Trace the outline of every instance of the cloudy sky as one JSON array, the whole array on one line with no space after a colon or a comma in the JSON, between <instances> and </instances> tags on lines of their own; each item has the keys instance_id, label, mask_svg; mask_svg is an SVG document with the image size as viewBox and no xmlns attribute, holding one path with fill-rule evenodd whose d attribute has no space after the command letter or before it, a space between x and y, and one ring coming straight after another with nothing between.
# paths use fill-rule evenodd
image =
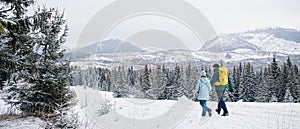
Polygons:
<instances>
[{"instance_id":1,"label":"cloudy sky","mask_svg":"<svg viewBox=\"0 0 300 129\"><path fill-rule=\"evenodd\" d=\"M228 33L237 32L259 28L270 27L274 27L278 26L282 27L300 29L300 7L299 9L300 1L298 0L225 0L186 0L191 4L197 8L209 21L217 33ZM89 20L100 10L114 1L112 0L45 0L38 0L37 4L53 7L57 7L62 10L65 9L66 18L68 22L70 29L68 40L66 45L70 47L76 47L78 39L83 29Z\"/></svg>"}]
</instances>

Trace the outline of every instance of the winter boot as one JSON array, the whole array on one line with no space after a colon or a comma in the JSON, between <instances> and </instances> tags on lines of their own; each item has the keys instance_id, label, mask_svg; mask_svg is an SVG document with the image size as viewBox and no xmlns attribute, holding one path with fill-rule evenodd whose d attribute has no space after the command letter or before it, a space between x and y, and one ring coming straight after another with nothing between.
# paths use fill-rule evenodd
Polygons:
<instances>
[{"instance_id":1,"label":"winter boot","mask_svg":"<svg viewBox=\"0 0 300 129\"><path fill-rule=\"evenodd\" d=\"M222 115L223 116L228 116L229 114L227 109L225 109Z\"/></svg>"},{"instance_id":2,"label":"winter boot","mask_svg":"<svg viewBox=\"0 0 300 129\"><path fill-rule=\"evenodd\" d=\"M220 110L219 108L215 110L219 115L221 111L221 108Z\"/></svg>"},{"instance_id":3,"label":"winter boot","mask_svg":"<svg viewBox=\"0 0 300 129\"><path fill-rule=\"evenodd\" d=\"M212 115L212 111L209 107L208 112L210 118Z\"/></svg>"}]
</instances>

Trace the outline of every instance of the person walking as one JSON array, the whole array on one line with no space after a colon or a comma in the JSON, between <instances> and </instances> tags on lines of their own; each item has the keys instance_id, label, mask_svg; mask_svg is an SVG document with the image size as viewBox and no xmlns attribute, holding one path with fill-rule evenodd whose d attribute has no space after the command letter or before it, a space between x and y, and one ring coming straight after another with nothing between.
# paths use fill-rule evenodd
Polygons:
<instances>
[{"instance_id":1,"label":"person walking","mask_svg":"<svg viewBox=\"0 0 300 129\"><path fill-rule=\"evenodd\" d=\"M218 98L218 106L216 110L215 110L219 115L221 111L222 108L223 110L223 112L222 116L228 116L229 114L229 113L224 100L223 101L223 97L227 87L228 84L229 86L229 91L232 92L233 92L233 88L231 80L229 76L228 71L226 67L220 67L219 64L214 64L213 66L213 70L214 72L212 78L211 85L213 85L215 86L215 90Z\"/></svg>"},{"instance_id":2,"label":"person walking","mask_svg":"<svg viewBox=\"0 0 300 129\"><path fill-rule=\"evenodd\" d=\"M227 87L229 81L229 91L232 92L233 90L233 89L230 78L229 79L228 71L226 67L220 67L220 65L218 64L214 64L213 66L213 70L214 72L212 78L211 85L214 85L215 87L216 92L218 97L218 109L217 107L216 111L219 115L221 113L221 109L223 109L223 113L222 116L228 116L229 114L229 113L224 100L223 97Z\"/></svg>"},{"instance_id":3,"label":"person walking","mask_svg":"<svg viewBox=\"0 0 300 129\"><path fill-rule=\"evenodd\" d=\"M210 117L212 115L212 111L211 109L207 107L206 102L209 98L209 93L211 90L211 86L210 81L206 76L206 75L205 71L201 71L200 74L200 79L199 79L197 84L195 88L195 94L198 94L198 96L196 96L199 101L200 101L200 105L202 106L202 116L206 116L206 113L207 111Z\"/></svg>"}]
</instances>

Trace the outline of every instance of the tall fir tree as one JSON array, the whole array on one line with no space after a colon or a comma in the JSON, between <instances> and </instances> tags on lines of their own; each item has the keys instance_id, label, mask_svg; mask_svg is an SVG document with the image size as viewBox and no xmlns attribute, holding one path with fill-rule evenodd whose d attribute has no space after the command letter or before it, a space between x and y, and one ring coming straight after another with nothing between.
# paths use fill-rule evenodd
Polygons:
<instances>
[{"instance_id":1,"label":"tall fir tree","mask_svg":"<svg viewBox=\"0 0 300 129\"><path fill-rule=\"evenodd\" d=\"M165 67L167 66L163 65L162 68L163 80L165 84L164 92L163 93L163 97L162 95L160 99L169 99L170 87L169 71L169 69Z\"/></svg>"},{"instance_id":2,"label":"tall fir tree","mask_svg":"<svg viewBox=\"0 0 300 129\"><path fill-rule=\"evenodd\" d=\"M149 93L150 88L151 89L150 74L150 72L147 65L145 65L145 67L143 71L142 70L141 83L142 81L141 86L141 91L143 94L143 98L150 98Z\"/></svg>"},{"instance_id":3,"label":"tall fir tree","mask_svg":"<svg viewBox=\"0 0 300 129\"><path fill-rule=\"evenodd\" d=\"M69 76L68 72L69 66L68 61L63 59L64 51L60 51L60 46L65 42L65 38L67 35L67 29L63 15L60 15L55 9L43 9L37 12L32 16L28 16L26 13L27 9L34 1L10 1L5 4L11 7L13 14L9 19L17 24L15 27L8 27L9 33L7 42L3 44L9 43L8 48L10 57L8 58L9 70L12 74L10 79L7 83L7 96L5 99L6 102L16 107L25 113L33 115L42 116L45 114L53 113L60 108L58 105L62 105L67 106L68 100L72 97L68 95L68 89L66 85L68 82Z\"/></svg>"},{"instance_id":4,"label":"tall fir tree","mask_svg":"<svg viewBox=\"0 0 300 129\"><path fill-rule=\"evenodd\" d=\"M165 68L164 72L165 78L167 81L166 87L165 90L165 99L169 99L167 100L173 99L174 93L174 85L173 87L174 74L173 74L174 72L168 68Z\"/></svg>"},{"instance_id":5,"label":"tall fir tree","mask_svg":"<svg viewBox=\"0 0 300 129\"><path fill-rule=\"evenodd\" d=\"M240 96L244 101L249 102L254 102L255 100L255 84L256 83L254 71L252 70L251 65L250 63L247 63L245 70L245 74L244 79L243 88L240 93L241 93Z\"/></svg>"},{"instance_id":6,"label":"tall fir tree","mask_svg":"<svg viewBox=\"0 0 300 129\"><path fill-rule=\"evenodd\" d=\"M240 61L239 70L239 74L238 79L240 80L236 80L239 82L237 82L238 84L238 88L239 86L238 90L235 91L239 93L236 94L240 95L238 97L238 99L242 99L242 97L244 89L244 83L243 85L245 78L245 69L244 71L245 66L244 68L242 64Z\"/></svg>"},{"instance_id":7,"label":"tall fir tree","mask_svg":"<svg viewBox=\"0 0 300 129\"><path fill-rule=\"evenodd\" d=\"M133 66L131 66L128 71L128 76L129 82L128 80L129 84L130 93L133 94L136 87L136 76Z\"/></svg>"},{"instance_id":8,"label":"tall fir tree","mask_svg":"<svg viewBox=\"0 0 300 129\"><path fill-rule=\"evenodd\" d=\"M263 82L264 84L263 83L265 91L264 94L266 102L277 101L277 100L273 92L274 92L274 89L271 88L274 88L273 83L274 78L272 76L271 71L271 67L269 64L269 66L265 68L264 76L265 78Z\"/></svg>"},{"instance_id":9,"label":"tall fir tree","mask_svg":"<svg viewBox=\"0 0 300 129\"><path fill-rule=\"evenodd\" d=\"M232 77L234 79L232 79L234 86L234 93L233 91L234 98L233 96L234 101L238 101L239 99L240 94L239 96L240 85L239 87L240 83L240 78L241 74L239 69L237 69L234 65ZM241 68L241 63L240 66Z\"/></svg>"},{"instance_id":10,"label":"tall fir tree","mask_svg":"<svg viewBox=\"0 0 300 129\"><path fill-rule=\"evenodd\" d=\"M126 73L124 67L120 66L119 66L116 75L117 73L117 78L115 78L115 85L113 91L113 96L117 98L128 97L129 93L128 87L128 83L126 81Z\"/></svg>"},{"instance_id":11,"label":"tall fir tree","mask_svg":"<svg viewBox=\"0 0 300 129\"><path fill-rule=\"evenodd\" d=\"M154 71L153 69L152 76L153 74L152 87L149 91L150 95L149 93L151 99L159 99L163 97L164 96L164 92L166 84L166 80L165 82L164 77L161 66L159 64Z\"/></svg>"},{"instance_id":12,"label":"tall fir tree","mask_svg":"<svg viewBox=\"0 0 300 129\"><path fill-rule=\"evenodd\" d=\"M300 74L298 70L298 66L296 65L294 65L294 74L295 80L294 78L295 82L295 87L294 85L292 92L293 90L292 94L294 98L294 101L300 103Z\"/></svg>"},{"instance_id":13,"label":"tall fir tree","mask_svg":"<svg viewBox=\"0 0 300 129\"><path fill-rule=\"evenodd\" d=\"M28 59L32 56L34 43L32 40L29 23L28 24L29 19L28 19L26 14L27 12L27 8L33 4L33 0L26 0L22 1L14 0L0 0L1 4L4 5L0 10L0 54L0 89L4 87L3 83L11 78L11 76L17 76L12 74L24 68L21 64L25 64L31 61Z\"/></svg>"},{"instance_id":14,"label":"tall fir tree","mask_svg":"<svg viewBox=\"0 0 300 129\"><path fill-rule=\"evenodd\" d=\"M271 64L270 74L271 76L270 81L271 85L270 83L271 89L270 87L271 93L271 100L269 101L274 102L278 102L278 98L280 93L279 93L281 85L280 78L280 67L279 69L278 64L275 57L273 57L273 60Z\"/></svg>"},{"instance_id":15,"label":"tall fir tree","mask_svg":"<svg viewBox=\"0 0 300 129\"><path fill-rule=\"evenodd\" d=\"M289 71L289 67L285 62L282 67L282 71L280 75L280 82L281 82L278 88L278 102L281 102L285 100L283 99L287 99L287 96L285 95L287 91L290 92L289 89L290 91L290 85L287 84L291 81L293 80L290 80ZM289 62L288 60L287 62Z\"/></svg>"},{"instance_id":16,"label":"tall fir tree","mask_svg":"<svg viewBox=\"0 0 300 129\"><path fill-rule=\"evenodd\" d=\"M261 68L259 74L257 75L257 79L258 83L256 93L257 91L256 96L255 98L257 102L264 102L266 101L265 98L264 92L267 90L265 86L265 81L264 83L265 79L264 81L265 77L264 76L263 68Z\"/></svg>"},{"instance_id":17,"label":"tall fir tree","mask_svg":"<svg viewBox=\"0 0 300 129\"><path fill-rule=\"evenodd\" d=\"M191 99L192 97L193 99L193 95L194 87L195 87L197 82L196 71L195 67L192 67L190 63L189 63L187 67L186 68L185 73L183 79L184 77L183 93L186 97Z\"/></svg>"}]
</instances>

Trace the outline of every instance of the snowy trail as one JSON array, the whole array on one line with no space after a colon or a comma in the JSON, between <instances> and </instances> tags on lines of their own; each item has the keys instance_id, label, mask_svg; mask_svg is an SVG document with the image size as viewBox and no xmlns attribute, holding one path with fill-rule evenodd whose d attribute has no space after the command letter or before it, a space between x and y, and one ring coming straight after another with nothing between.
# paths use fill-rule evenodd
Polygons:
<instances>
[{"instance_id":1,"label":"snowy trail","mask_svg":"<svg viewBox=\"0 0 300 129\"><path fill-rule=\"evenodd\" d=\"M201 106L195 102L190 109L182 107L180 110L175 110L175 112L179 112L185 110L187 113L179 122L174 124L173 128L178 129L197 129L202 128L213 129L217 129L221 128L226 129L271 129L275 128L284 129L297 129L300 125L300 103L257 103L235 102L228 102L227 104L230 114L228 117L222 117L214 112L212 117L201 117ZM165 100L153 101L149 101L145 104L138 104L127 100L123 98L117 98L119 99L112 98L112 93L98 91L88 88L86 90L81 87L74 87L80 104L79 112L81 119L88 119L93 128L101 128L102 125L101 120L105 119L110 121L108 128L116 128L122 118L131 118L136 119L134 122L130 121L124 125L118 125L124 128L129 128L135 125L141 124L141 120L155 118L161 114L167 113L176 102L176 101ZM115 111L114 114L118 114L116 119L112 120L106 115L102 116L98 116L96 112L99 108L99 104L104 97L110 99L113 103ZM161 124L154 126L159 129L164 127L164 122L168 122L168 118L166 117ZM210 108L215 109L217 102L209 102L207 103ZM152 125L143 124L145 128ZM86 102L88 106L84 106Z\"/></svg>"}]
</instances>

